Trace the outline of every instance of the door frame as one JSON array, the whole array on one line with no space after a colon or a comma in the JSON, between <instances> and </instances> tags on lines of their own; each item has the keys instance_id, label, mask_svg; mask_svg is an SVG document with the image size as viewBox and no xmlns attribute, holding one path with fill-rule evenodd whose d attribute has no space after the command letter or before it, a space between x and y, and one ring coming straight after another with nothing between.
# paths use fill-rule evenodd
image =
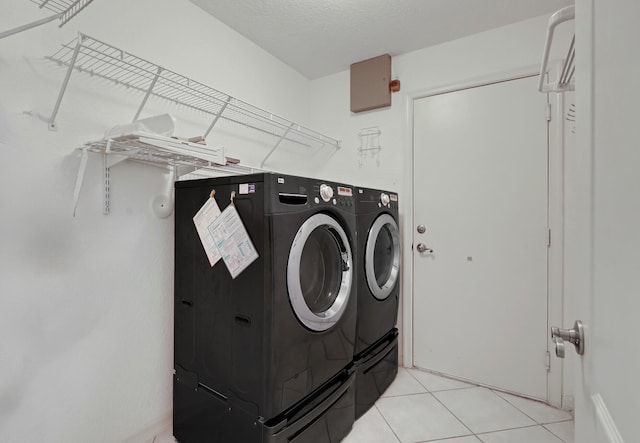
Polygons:
<instances>
[{"instance_id":1,"label":"door frame","mask_svg":"<svg viewBox=\"0 0 640 443\"><path fill-rule=\"evenodd\" d=\"M402 258L403 262L402 271L402 362L405 367L413 367L413 353L414 349L413 336L414 313L413 262L413 229L414 172L413 168L414 150L414 104L416 100L436 95L508 81L540 74L538 65L505 71L482 77L421 90L407 92L405 96L405 138L408 151L404 162L405 178L403 184L403 206L400 219L402 243ZM562 324L564 300L563 293L563 233L564 229L563 144L564 123L563 112L563 102L560 94L547 94L551 113L548 135L548 224L551 231L551 245L548 250L547 313L547 331L553 325ZM547 344L547 362L549 369L547 381L547 402L556 407L561 407L563 402L563 361L551 355L554 348L548 333Z\"/></svg>"}]
</instances>

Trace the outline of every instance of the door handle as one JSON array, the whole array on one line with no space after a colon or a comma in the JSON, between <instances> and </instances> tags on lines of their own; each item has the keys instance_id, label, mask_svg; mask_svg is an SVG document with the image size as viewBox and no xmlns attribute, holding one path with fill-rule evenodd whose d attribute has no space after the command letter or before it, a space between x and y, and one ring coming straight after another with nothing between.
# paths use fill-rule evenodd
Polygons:
<instances>
[{"instance_id":1,"label":"door handle","mask_svg":"<svg viewBox=\"0 0 640 443\"><path fill-rule=\"evenodd\" d=\"M433 252L433 249L428 248L424 243L419 243L416 248L419 253L423 253L426 252L430 254L434 253Z\"/></svg>"},{"instance_id":2,"label":"door handle","mask_svg":"<svg viewBox=\"0 0 640 443\"><path fill-rule=\"evenodd\" d=\"M584 328L581 321L577 320L572 329L563 329L556 327L551 327L551 337L555 345L556 356L563 359L565 356L565 351L564 342L567 341L574 344L577 353L580 355L584 355Z\"/></svg>"}]
</instances>

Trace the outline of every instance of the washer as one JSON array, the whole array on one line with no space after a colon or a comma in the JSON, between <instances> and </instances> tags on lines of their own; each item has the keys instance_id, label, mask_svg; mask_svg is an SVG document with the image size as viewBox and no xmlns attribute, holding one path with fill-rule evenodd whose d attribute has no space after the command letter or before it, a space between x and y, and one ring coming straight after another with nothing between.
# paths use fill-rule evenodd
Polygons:
<instances>
[{"instance_id":1,"label":"washer","mask_svg":"<svg viewBox=\"0 0 640 443\"><path fill-rule=\"evenodd\" d=\"M355 252L356 242L355 198L351 186L313 179L265 173L242 176L176 182L175 223L174 434L181 443L193 441L226 441L231 436L238 441L338 441L348 433L354 421L354 370L351 364L355 349L357 299L355 289ZM260 257L233 279L222 260L211 268L192 219L214 190L219 209L224 210L234 193L233 202ZM324 428L331 430L331 435L318 437ZM310 425L327 421L331 426Z\"/></svg>"},{"instance_id":2,"label":"washer","mask_svg":"<svg viewBox=\"0 0 640 443\"><path fill-rule=\"evenodd\" d=\"M367 411L394 380L398 370L398 332L395 327L397 319L399 300L399 287L401 252L398 224L398 194L374 189L358 188L356 194L356 223L358 235L357 259L358 263L357 283L358 313L354 365L356 369L356 420Z\"/></svg>"}]
</instances>

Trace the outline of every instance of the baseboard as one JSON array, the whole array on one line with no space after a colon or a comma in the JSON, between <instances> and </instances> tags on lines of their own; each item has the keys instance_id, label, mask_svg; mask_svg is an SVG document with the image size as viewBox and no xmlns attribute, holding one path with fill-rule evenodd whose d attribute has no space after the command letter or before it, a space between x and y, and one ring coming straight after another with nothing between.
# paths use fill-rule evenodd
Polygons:
<instances>
[{"instance_id":1,"label":"baseboard","mask_svg":"<svg viewBox=\"0 0 640 443\"><path fill-rule=\"evenodd\" d=\"M570 412L574 411L575 404L575 400L573 395L564 395L562 396L561 405L561 409Z\"/></svg>"},{"instance_id":2,"label":"baseboard","mask_svg":"<svg viewBox=\"0 0 640 443\"><path fill-rule=\"evenodd\" d=\"M602 441L604 443L625 443L621 436L610 413L609 412L603 399L600 394L594 394L592 397L592 401L595 409L597 421L596 425L598 436L598 441Z\"/></svg>"}]
</instances>

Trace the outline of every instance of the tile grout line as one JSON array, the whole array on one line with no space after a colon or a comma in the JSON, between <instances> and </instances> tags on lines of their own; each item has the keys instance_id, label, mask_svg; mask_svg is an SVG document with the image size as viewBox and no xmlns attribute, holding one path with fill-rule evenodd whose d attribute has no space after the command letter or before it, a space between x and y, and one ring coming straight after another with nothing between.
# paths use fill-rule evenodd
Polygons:
<instances>
[{"instance_id":1,"label":"tile grout line","mask_svg":"<svg viewBox=\"0 0 640 443\"><path fill-rule=\"evenodd\" d=\"M441 439L433 440L423 440L416 443L428 443L435 442L433 443L441 442L455 438L471 437L471 436L475 437L482 443L482 440L472 431L454 414L436 397L430 392L424 392L426 393L412 394L400 395L394 397L406 397L416 395L422 395L427 394L434 398L440 404L470 432L470 434L463 435L457 436L446 437ZM382 417L385 422L393 432L395 437L397 438L398 442L402 443L402 441L387 421L383 413L377 407L377 405L374 405ZM384 397L387 398L395 398L393 397Z\"/></svg>"},{"instance_id":2,"label":"tile grout line","mask_svg":"<svg viewBox=\"0 0 640 443\"><path fill-rule=\"evenodd\" d=\"M564 440L557 436L547 429L541 424L508 402L507 403L512 406L517 410L533 421L534 424L525 426L519 426L510 428L506 428L483 432L475 433L459 418L445 405L434 395L433 397L439 402L467 428L471 431L473 435L481 441L480 435L484 435L506 431L536 427L540 427L544 428L547 432L551 433L554 437L558 438L564 443ZM483 389L488 389L493 392L493 390L480 386L476 387ZM501 398L501 397L494 392L495 395Z\"/></svg>"},{"instance_id":3,"label":"tile grout line","mask_svg":"<svg viewBox=\"0 0 640 443\"><path fill-rule=\"evenodd\" d=\"M451 414L468 430L471 434L472 435L477 437L474 431L473 431L455 414L436 396L431 393L430 393L435 400L439 403Z\"/></svg>"},{"instance_id":4,"label":"tile grout line","mask_svg":"<svg viewBox=\"0 0 640 443\"><path fill-rule=\"evenodd\" d=\"M523 411L517 406L506 399L500 395L494 390L489 388L486 389L488 389L497 397L530 419L535 423L538 425L543 425L540 423L532 417L527 414L527 413Z\"/></svg>"},{"instance_id":5,"label":"tile grout line","mask_svg":"<svg viewBox=\"0 0 640 443\"><path fill-rule=\"evenodd\" d=\"M536 423L536 426L543 428L544 430L560 440L561 442L566 443L563 439L559 437L549 430L541 423L537 420L532 417L516 405L500 395L494 389L489 389L495 396L501 399L508 404ZM528 427L512 428L513 429L518 429L530 427L535 427L533 426L526 426Z\"/></svg>"},{"instance_id":6,"label":"tile grout line","mask_svg":"<svg viewBox=\"0 0 640 443\"><path fill-rule=\"evenodd\" d=\"M459 436L457 437L474 436L481 441L471 429L463 422L451 411L425 386L416 378L411 374L408 369L405 369L405 372L417 382L421 386L427 391L422 393L407 394L403 395L384 397L380 398L385 398L404 397L421 395L428 394L444 407L447 411L467 429L471 434L467 435ZM382 417L385 422L389 427L397 438L399 442L403 442L395 432L382 413L377 407L377 405L374 405ZM455 437L446 437L449 438L458 438L454 436ZM460 389L466 389L465 387Z\"/></svg>"},{"instance_id":7,"label":"tile grout line","mask_svg":"<svg viewBox=\"0 0 640 443\"><path fill-rule=\"evenodd\" d=\"M475 385L471 383L459 381L451 378L449 378L425 371L421 371L414 369L409 368L405 368L405 372L406 372L420 385L429 393L440 392L446 392L450 391L468 389L472 388L481 387L479 385ZM462 383L468 384L470 386L457 387L455 388L443 389L435 391L432 391L419 380L410 372L412 370L422 372L432 375L436 377L457 382Z\"/></svg>"},{"instance_id":8,"label":"tile grout line","mask_svg":"<svg viewBox=\"0 0 640 443\"><path fill-rule=\"evenodd\" d=\"M432 391L419 380L405 367L405 372L413 378L416 382L426 390L426 392L394 395L380 398L390 398L405 397L429 394L463 425L471 434L455 437L448 437L444 439L434 440L428 440L422 443L445 441L452 438L468 437L473 436L482 443L480 435L484 435L506 431L529 428L540 427L564 443L568 443L563 439L545 427L545 424L550 424L567 422L572 420L561 420L556 422L544 423L540 423L507 399L501 396L494 390L490 388L472 384L468 387L455 388L436 391ZM478 433L474 432L433 393L453 391L466 389L481 388L487 389L499 398L531 420L534 424L525 426L521 426L490 431ZM384 421L391 430L398 441L402 442L380 410L376 405L374 405L382 417Z\"/></svg>"},{"instance_id":9,"label":"tile grout line","mask_svg":"<svg viewBox=\"0 0 640 443\"><path fill-rule=\"evenodd\" d=\"M563 443L566 443L566 441L549 430L545 428L543 424L533 424L535 425L524 426L511 428L507 428L498 430L483 432L474 435L479 438L482 435L488 435L503 432L517 430L522 429L535 428L537 427L542 428L558 439Z\"/></svg>"},{"instance_id":10,"label":"tile grout line","mask_svg":"<svg viewBox=\"0 0 640 443\"><path fill-rule=\"evenodd\" d=\"M563 420L555 422L545 423L541 423L537 420L530 416L524 411L516 405L496 392L494 389L490 389L496 396L503 400L529 418L535 422L536 424L544 429L552 435L560 440L564 443L567 443L564 439L560 437L544 426L546 424L560 423L574 420Z\"/></svg>"},{"instance_id":11,"label":"tile grout line","mask_svg":"<svg viewBox=\"0 0 640 443\"><path fill-rule=\"evenodd\" d=\"M382 412L377 406L378 405L374 403L373 407L375 407L377 411L380 415L382 418L384 422L391 431L396 439L398 443L402 443L402 441L399 437Z\"/></svg>"},{"instance_id":12,"label":"tile grout line","mask_svg":"<svg viewBox=\"0 0 640 443\"><path fill-rule=\"evenodd\" d=\"M475 437L482 442L482 440L455 414L435 395L415 377L407 369L407 373L422 386L426 389L428 394L430 395L450 413L459 422L471 433L471 435ZM453 390L470 389L468 388L461 388L459 389L450 389ZM442 390L437 392L443 392ZM459 437L464 437L463 435Z\"/></svg>"},{"instance_id":13,"label":"tile grout line","mask_svg":"<svg viewBox=\"0 0 640 443\"><path fill-rule=\"evenodd\" d=\"M558 435L557 435L552 431L549 429L545 427L547 426L541 425L544 428L549 432L560 440L564 443L567 443L567 441L563 438ZM555 422L558 423L564 423L562 422ZM553 424L555 423L551 423L549 424Z\"/></svg>"}]
</instances>

